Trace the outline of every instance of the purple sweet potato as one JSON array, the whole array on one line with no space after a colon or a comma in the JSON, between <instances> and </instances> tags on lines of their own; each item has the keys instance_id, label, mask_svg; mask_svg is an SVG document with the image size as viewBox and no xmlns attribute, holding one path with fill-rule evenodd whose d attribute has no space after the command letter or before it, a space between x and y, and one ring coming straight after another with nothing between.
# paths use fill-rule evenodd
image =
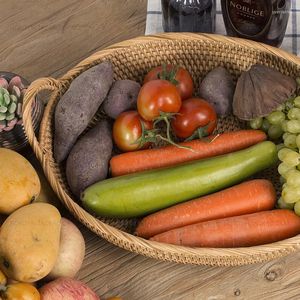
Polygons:
<instances>
[{"instance_id":1,"label":"purple sweet potato","mask_svg":"<svg viewBox=\"0 0 300 300\"><path fill-rule=\"evenodd\" d=\"M103 104L103 109L110 118L116 119L122 112L133 109L136 109L137 98L141 87L139 83L131 80L117 80L113 85L108 95Z\"/></svg>"},{"instance_id":2,"label":"purple sweet potato","mask_svg":"<svg viewBox=\"0 0 300 300\"><path fill-rule=\"evenodd\" d=\"M111 124L106 120L102 120L93 128L78 140L72 149L67 159L66 166L66 175L69 186L74 195L79 197L81 192L90 185L107 177L109 163L112 153L113 144L112 139Z\"/></svg>"},{"instance_id":3,"label":"purple sweet potato","mask_svg":"<svg viewBox=\"0 0 300 300\"><path fill-rule=\"evenodd\" d=\"M200 84L199 91L199 96L201 97L214 106L215 109L218 116L226 116L230 114L232 109L232 105L235 86L233 79L229 72L223 67L217 67L208 73Z\"/></svg>"},{"instance_id":4,"label":"purple sweet potato","mask_svg":"<svg viewBox=\"0 0 300 300\"><path fill-rule=\"evenodd\" d=\"M55 115L54 153L55 160L59 163L63 161L68 155L80 134L86 129L89 123L106 97L113 82L113 69L110 62L104 62L87 70L74 79L66 93L62 97L56 106Z\"/></svg>"}]
</instances>

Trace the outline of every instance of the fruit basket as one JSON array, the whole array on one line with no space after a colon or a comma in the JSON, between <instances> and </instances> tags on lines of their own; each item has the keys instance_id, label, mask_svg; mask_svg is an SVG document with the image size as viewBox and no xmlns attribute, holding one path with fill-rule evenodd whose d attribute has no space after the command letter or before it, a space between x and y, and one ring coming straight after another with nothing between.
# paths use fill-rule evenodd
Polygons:
<instances>
[{"instance_id":1,"label":"fruit basket","mask_svg":"<svg viewBox=\"0 0 300 300\"><path fill-rule=\"evenodd\" d=\"M250 41L215 35L208 35L169 33L132 39L112 46L96 53L81 62L59 79L49 78L41 78L31 84L26 94L24 109L24 124L29 141L36 155L43 167L45 173L52 187L68 210L82 223L98 235L110 242L120 247L152 258L180 263L216 266L233 266L257 263L274 259L300 250L300 236L298 236L275 243L252 247L236 248L193 248L163 244L139 238L133 234L138 219L120 219L96 218L82 207L78 201L74 200L66 182L64 164L56 164L53 155L53 133L54 113L56 105L71 83L73 79L86 70L105 60L110 60L114 67L114 79L131 79L141 82L145 74L152 68L164 62L176 64L183 66L191 73L197 90L199 80L211 70L218 66L223 66L237 79L241 72L248 69L252 64L259 63L272 67L289 76L296 77L300 71L300 59L279 49ZM34 100L36 95L43 90L49 90L53 92L45 109L41 125L39 137L35 136L30 111L31 104ZM241 123L233 117L228 117L219 121L218 128L219 132L241 128ZM266 174L277 185L276 170ZM103 117L99 111L89 126L95 126L96 121Z\"/></svg>"}]
</instances>

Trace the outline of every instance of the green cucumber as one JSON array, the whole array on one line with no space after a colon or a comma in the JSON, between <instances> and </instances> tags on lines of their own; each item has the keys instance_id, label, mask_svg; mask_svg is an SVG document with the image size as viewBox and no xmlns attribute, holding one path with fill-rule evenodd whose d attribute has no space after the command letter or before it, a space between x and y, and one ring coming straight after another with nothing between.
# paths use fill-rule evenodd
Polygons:
<instances>
[{"instance_id":1,"label":"green cucumber","mask_svg":"<svg viewBox=\"0 0 300 300\"><path fill-rule=\"evenodd\" d=\"M252 175L269 167L276 163L277 159L277 152L275 144L269 141L265 141L243 150L212 158L199 160L172 167L147 171L108 179L94 184L87 188L83 193L81 198L85 208L99 216L118 217L128 218L142 216L176 204L220 190L240 182Z\"/></svg>"}]
</instances>

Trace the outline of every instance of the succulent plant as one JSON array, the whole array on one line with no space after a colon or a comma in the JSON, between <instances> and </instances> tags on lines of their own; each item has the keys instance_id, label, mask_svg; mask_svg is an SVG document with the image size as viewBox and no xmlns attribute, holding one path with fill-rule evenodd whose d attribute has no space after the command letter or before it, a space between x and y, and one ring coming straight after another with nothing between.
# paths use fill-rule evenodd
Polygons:
<instances>
[{"instance_id":1,"label":"succulent plant","mask_svg":"<svg viewBox=\"0 0 300 300\"><path fill-rule=\"evenodd\" d=\"M5 78L1 77L0 80L0 132L5 131L9 131L13 129L17 124L22 124L22 107L23 97L25 93L26 89L19 76L15 76L8 82Z\"/></svg>"}]
</instances>

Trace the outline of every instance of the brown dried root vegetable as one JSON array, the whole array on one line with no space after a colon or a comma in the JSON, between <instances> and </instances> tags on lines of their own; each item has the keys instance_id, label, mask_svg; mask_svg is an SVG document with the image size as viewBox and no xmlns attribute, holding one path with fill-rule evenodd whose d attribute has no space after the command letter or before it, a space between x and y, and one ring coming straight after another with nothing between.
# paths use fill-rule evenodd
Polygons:
<instances>
[{"instance_id":1,"label":"brown dried root vegetable","mask_svg":"<svg viewBox=\"0 0 300 300\"><path fill-rule=\"evenodd\" d=\"M276 109L295 93L297 85L295 80L288 76L284 75L278 71L267 66L256 64L251 67L249 71L243 72L238 80L233 101L233 111L234 115L243 120L251 120L258 117L262 117L266 116Z\"/></svg>"}]
</instances>

